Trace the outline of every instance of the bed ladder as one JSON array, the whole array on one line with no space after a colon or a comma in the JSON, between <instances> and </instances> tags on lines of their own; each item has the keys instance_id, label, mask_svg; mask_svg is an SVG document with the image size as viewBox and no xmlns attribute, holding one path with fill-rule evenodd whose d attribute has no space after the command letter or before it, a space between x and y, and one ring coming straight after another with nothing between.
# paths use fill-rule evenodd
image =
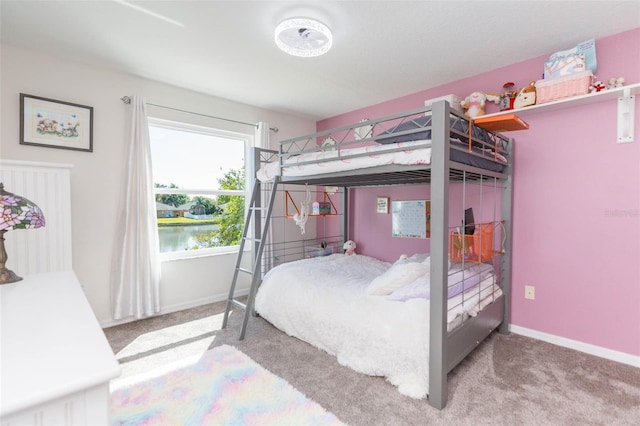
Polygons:
<instances>
[{"instance_id":1,"label":"bed ladder","mask_svg":"<svg viewBox=\"0 0 640 426\"><path fill-rule=\"evenodd\" d=\"M239 341L244 339L248 323L249 316L253 314L254 302L258 287L261 281L261 259L265 244L270 221L271 214L277 188L277 180L273 182L267 206L262 207L261 192L261 183L256 178L251 198L240 243L239 249L222 325L223 330L227 326L228 318L233 305L245 311ZM246 303L239 301L235 296L235 290L238 279L239 273L250 274L252 278L249 294ZM246 269L241 266L243 257L245 252L245 244L248 240L254 244L252 252L253 256L251 269ZM266 210L264 227L261 230L261 222L262 212ZM253 226L253 237L248 236L248 230Z\"/></svg>"}]
</instances>

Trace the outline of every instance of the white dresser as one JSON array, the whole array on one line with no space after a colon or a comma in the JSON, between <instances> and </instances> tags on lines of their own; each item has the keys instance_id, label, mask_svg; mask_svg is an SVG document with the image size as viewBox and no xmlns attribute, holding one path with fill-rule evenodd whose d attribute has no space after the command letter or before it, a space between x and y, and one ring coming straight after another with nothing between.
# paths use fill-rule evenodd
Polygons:
<instances>
[{"instance_id":1,"label":"white dresser","mask_svg":"<svg viewBox=\"0 0 640 426\"><path fill-rule=\"evenodd\" d=\"M70 270L26 275L22 281L0 286L0 422L2 426L19 425L109 425L109 381L120 375L120 367L102 331L74 273Z\"/></svg>"}]
</instances>

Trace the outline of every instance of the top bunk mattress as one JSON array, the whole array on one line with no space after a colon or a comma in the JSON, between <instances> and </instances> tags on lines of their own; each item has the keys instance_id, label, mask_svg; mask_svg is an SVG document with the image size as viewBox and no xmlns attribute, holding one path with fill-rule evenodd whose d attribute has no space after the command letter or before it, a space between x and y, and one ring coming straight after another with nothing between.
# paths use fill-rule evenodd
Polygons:
<instances>
[{"instance_id":1,"label":"top bunk mattress","mask_svg":"<svg viewBox=\"0 0 640 426\"><path fill-rule=\"evenodd\" d=\"M269 162L259 169L256 174L257 178L262 182L271 181L277 176L287 176L296 177L311 176L389 165L429 165L431 161L431 140L425 139L363 146L355 148L323 150L286 157L281 168L278 161ZM455 139L451 139L450 160L456 162L495 172L502 172L508 160L502 155L487 148L473 147L470 154L467 144Z\"/></svg>"},{"instance_id":2,"label":"top bunk mattress","mask_svg":"<svg viewBox=\"0 0 640 426\"><path fill-rule=\"evenodd\" d=\"M313 177L335 173L393 165L431 165L433 143L432 134L433 121L431 111L418 110L370 121L285 141L280 143L279 159L265 164L257 171L257 178L263 182L271 181L276 177ZM508 139L471 124L466 118L451 113L448 120L449 140L449 159L453 162L471 166L479 169L502 173L508 163L507 153L504 147Z\"/></svg>"}]
</instances>

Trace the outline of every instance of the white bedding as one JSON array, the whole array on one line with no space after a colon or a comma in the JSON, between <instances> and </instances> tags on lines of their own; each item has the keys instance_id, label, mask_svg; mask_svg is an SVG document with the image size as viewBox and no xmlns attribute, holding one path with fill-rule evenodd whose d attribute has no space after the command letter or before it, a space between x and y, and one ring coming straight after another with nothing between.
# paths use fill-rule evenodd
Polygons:
<instances>
[{"instance_id":1,"label":"white bedding","mask_svg":"<svg viewBox=\"0 0 640 426\"><path fill-rule=\"evenodd\" d=\"M418 140L406 142L399 142L395 144L378 144L349 149L321 151L293 156L285 160L284 164L289 167L284 167L283 176L302 176L358 169L377 166L394 164L403 165L430 164L431 154L430 140ZM257 171L256 176L261 181L269 181L280 174L279 162L275 161L265 165ZM336 160L342 157L355 155L369 152L369 155L353 158L344 158L340 161L325 161L313 164L300 164L308 161L331 160ZM396 148L403 147L408 149L394 152L385 152Z\"/></svg>"},{"instance_id":2,"label":"white bedding","mask_svg":"<svg viewBox=\"0 0 640 426\"><path fill-rule=\"evenodd\" d=\"M386 377L388 381L398 387L400 393L415 398L427 397L428 391L429 327L429 300L422 298L394 301L384 297L367 295L365 291L370 282L390 268L391 264L367 256L334 254L330 256L305 259L280 265L266 274L257 294L255 302L256 311L275 326L290 335L301 339L337 357L339 363L364 374ZM502 294L492 275L476 286L450 299L448 319L451 329L461 323L464 315L474 315L483 307Z\"/></svg>"}]
</instances>

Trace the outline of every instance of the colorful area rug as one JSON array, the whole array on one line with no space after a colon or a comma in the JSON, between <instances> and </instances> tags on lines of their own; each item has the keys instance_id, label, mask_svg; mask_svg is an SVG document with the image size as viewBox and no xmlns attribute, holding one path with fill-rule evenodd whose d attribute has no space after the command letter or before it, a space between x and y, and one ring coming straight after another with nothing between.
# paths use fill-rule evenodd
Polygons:
<instances>
[{"instance_id":1,"label":"colorful area rug","mask_svg":"<svg viewBox=\"0 0 640 426\"><path fill-rule=\"evenodd\" d=\"M232 346L224 345L209 350L202 355L195 356L176 364L130 380L113 382L111 392L111 424L116 425L343 425L336 417L308 398L284 380L271 373Z\"/></svg>"}]
</instances>

